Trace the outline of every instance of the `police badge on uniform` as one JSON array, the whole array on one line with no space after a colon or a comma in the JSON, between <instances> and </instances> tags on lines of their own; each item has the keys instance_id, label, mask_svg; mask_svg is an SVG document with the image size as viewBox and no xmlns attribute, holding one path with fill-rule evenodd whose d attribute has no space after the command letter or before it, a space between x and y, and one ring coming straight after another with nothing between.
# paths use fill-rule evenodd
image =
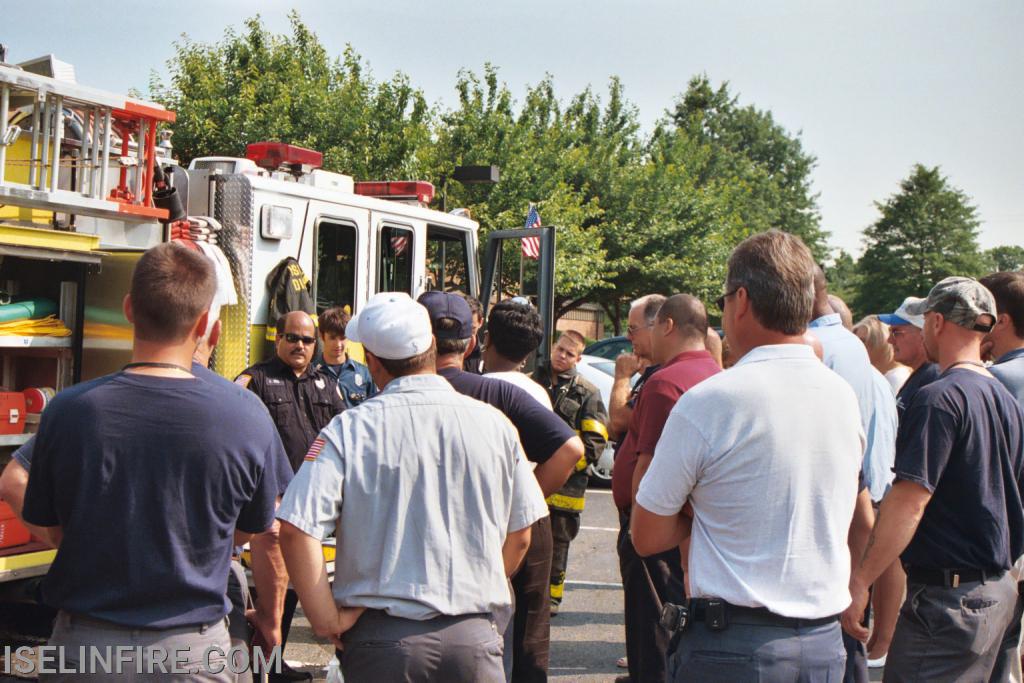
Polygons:
<instances>
[{"instance_id":1,"label":"police badge on uniform","mask_svg":"<svg viewBox=\"0 0 1024 683\"><path fill-rule=\"evenodd\" d=\"M314 383L315 383L316 387L321 390L325 388L326 384L323 378L317 378Z\"/></svg>"}]
</instances>

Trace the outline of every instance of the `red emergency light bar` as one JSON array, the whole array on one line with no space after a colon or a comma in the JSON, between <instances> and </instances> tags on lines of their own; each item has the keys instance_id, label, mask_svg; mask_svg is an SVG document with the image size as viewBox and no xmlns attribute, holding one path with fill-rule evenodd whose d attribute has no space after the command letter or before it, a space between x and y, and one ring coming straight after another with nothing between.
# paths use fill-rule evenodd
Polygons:
<instances>
[{"instance_id":1,"label":"red emergency light bar","mask_svg":"<svg viewBox=\"0 0 1024 683\"><path fill-rule=\"evenodd\" d=\"M355 183L355 193L361 195L395 200L404 199L413 199L425 205L430 203L434 196L434 187L431 183L424 181L367 181Z\"/></svg>"},{"instance_id":2,"label":"red emergency light bar","mask_svg":"<svg viewBox=\"0 0 1024 683\"><path fill-rule=\"evenodd\" d=\"M323 155L319 152L280 142L259 142L250 144L246 147L246 158L251 160L261 167L273 171L285 166L302 166L311 170L322 167Z\"/></svg>"}]
</instances>

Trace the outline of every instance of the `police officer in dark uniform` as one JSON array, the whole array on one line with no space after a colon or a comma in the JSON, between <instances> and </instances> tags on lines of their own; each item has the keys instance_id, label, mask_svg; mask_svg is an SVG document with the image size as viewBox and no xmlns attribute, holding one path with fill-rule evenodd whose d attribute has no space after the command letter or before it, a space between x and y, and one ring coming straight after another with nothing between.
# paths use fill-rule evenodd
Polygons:
<instances>
[{"instance_id":1,"label":"police officer in dark uniform","mask_svg":"<svg viewBox=\"0 0 1024 683\"><path fill-rule=\"evenodd\" d=\"M584 442L585 452L562 489L547 498L551 517L553 548L550 591L553 614L557 613L563 594L569 546L578 533L588 480L587 466L598 461L606 446L608 439L607 425L608 415L597 387L580 375L575 369L586 343L581 335L574 331L565 331L552 348L551 360L535 369L532 378L548 391L554 411L574 429Z\"/></svg>"},{"instance_id":2,"label":"police officer in dark uniform","mask_svg":"<svg viewBox=\"0 0 1024 683\"><path fill-rule=\"evenodd\" d=\"M321 339L323 343L323 354L317 366L335 379L343 398L346 408L351 408L376 395L377 391L367 366L355 360L349 355L346 347L347 341L345 329L352 316L344 308L334 307L323 312L318 319Z\"/></svg>"},{"instance_id":3,"label":"police officer in dark uniform","mask_svg":"<svg viewBox=\"0 0 1024 683\"><path fill-rule=\"evenodd\" d=\"M299 469L309 448L319 433L334 417L346 408L336 381L330 375L311 365L316 343L316 330L311 316L303 311L292 311L281 316L276 323L276 353L274 357L250 367L237 377L235 382L255 393L266 405L277 428L293 470ZM288 587L288 578L275 536L274 546L265 551L281 561L271 563L279 592L277 596L261 596L265 600L271 600L280 606L279 597L284 594L281 618L281 648L285 647L291 622L297 603L297 594ZM282 673L268 675L271 683L310 679L309 674L292 670L284 664Z\"/></svg>"},{"instance_id":4,"label":"police officer in dark uniform","mask_svg":"<svg viewBox=\"0 0 1024 683\"><path fill-rule=\"evenodd\" d=\"M277 320L276 355L245 370L235 381L258 395L267 407L278 429L293 469L297 471L308 449L322 428L346 407L336 382L332 376L311 365L316 343L316 329L311 317L303 311L291 311Z\"/></svg>"}]
</instances>

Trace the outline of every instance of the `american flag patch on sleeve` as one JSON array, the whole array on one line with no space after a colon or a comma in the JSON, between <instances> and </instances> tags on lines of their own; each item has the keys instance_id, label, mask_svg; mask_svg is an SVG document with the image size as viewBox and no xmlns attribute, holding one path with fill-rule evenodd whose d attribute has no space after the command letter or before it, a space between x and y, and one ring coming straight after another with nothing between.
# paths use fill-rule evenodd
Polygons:
<instances>
[{"instance_id":1,"label":"american flag patch on sleeve","mask_svg":"<svg viewBox=\"0 0 1024 683\"><path fill-rule=\"evenodd\" d=\"M324 439L318 437L314 441L304 458L305 461L314 461L320 453L325 443Z\"/></svg>"}]
</instances>

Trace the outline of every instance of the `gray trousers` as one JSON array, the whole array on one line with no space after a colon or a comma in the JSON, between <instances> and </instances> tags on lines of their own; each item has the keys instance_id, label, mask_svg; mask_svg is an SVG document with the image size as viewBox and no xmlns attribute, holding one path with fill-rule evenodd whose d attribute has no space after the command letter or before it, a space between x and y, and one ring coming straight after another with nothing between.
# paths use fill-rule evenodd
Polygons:
<instances>
[{"instance_id":1,"label":"gray trousers","mask_svg":"<svg viewBox=\"0 0 1024 683\"><path fill-rule=\"evenodd\" d=\"M57 616L49 644L64 651L65 668L73 671L40 673L39 681L146 681L177 682L198 681L232 683L236 680L228 667L226 656L231 646L226 620L207 626L156 630L125 627L60 611ZM156 662L161 656L155 653L165 653L169 656L161 663ZM57 670L56 664L46 669ZM214 647L226 655L218 655ZM80 662L83 651L86 659ZM212 673L219 668L221 673ZM107 657L108 648L112 655Z\"/></svg>"},{"instance_id":2,"label":"gray trousers","mask_svg":"<svg viewBox=\"0 0 1024 683\"><path fill-rule=\"evenodd\" d=\"M1017 600L1017 584L1008 573L985 582L967 582L956 588L929 586L908 581L906 599L901 609L894 636L888 655L883 680L890 683L917 681L985 681L989 679L1001 650L1000 645L1013 617Z\"/></svg>"},{"instance_id":3,"label":"gray trousers","mask_svg":"<svg viewBox=\"0 0 1024 683\"><path fill-rule=\"evenodd\" d=\"M1022 631L1022 619L1024 619L1024 583L1018 582L1018 594L1013 617L1003 637L999 652L992 673L989 678L990 683L1021 683L1022 677L1020 648Z\"/></svg>"},{"instance_id":4,"label":"gray trousers","mask_svg":"<svg viewBox=\"0 0 1024 683\"><path fill-rule=\"evenodd\" d=\"M342 638L345 649L338 654L345 680L349 683L409 683L441 681L448 683L502 683L505 679L502 662L503 640L490 615L443 616L421 621L392 617L380 610L367 610Z\"/></svg>"},{"instance_id":5,"label":"gray trousers","mask_svg":"<svg viewBox=\"0 0 1024 683\"><path fill-rule=\"evenodd\" d=\"M674 683L694 682L741 683L768 681L775 683L840 683L844 678L846 656L838 620L824 625L798 628L745 624L742 617L730 617L729 627L721 631L710 631L704 622L695 622L679 637L674 650L670 648L667 660L668 680Z\"/></svg>"}]
</instances>

